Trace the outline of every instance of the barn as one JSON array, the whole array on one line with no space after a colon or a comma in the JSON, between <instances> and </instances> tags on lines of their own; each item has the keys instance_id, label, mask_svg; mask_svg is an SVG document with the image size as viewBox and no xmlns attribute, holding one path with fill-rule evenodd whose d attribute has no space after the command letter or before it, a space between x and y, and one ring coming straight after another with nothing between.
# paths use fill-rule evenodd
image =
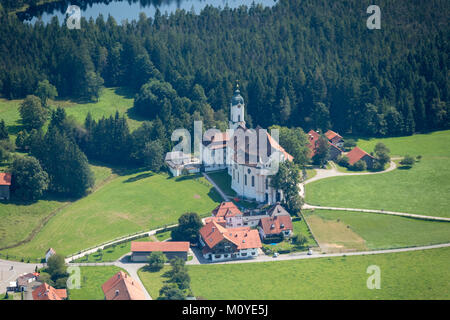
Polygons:
<instances>
[{"instance_id":1,"label":"barn","mask_svg":"<svg viewBox=\"0 0 450 320\"><path fill-rule=\"evenodd\" d=\"M149 256L152 252L163 252L169 260L178 257L187 260L187 255L189 250L190 244L189 242L173 242L169 241L163 242L141 242L133 241L131 244L131 261L136 262L148 262Z\"/></svg>"}]
</instances>

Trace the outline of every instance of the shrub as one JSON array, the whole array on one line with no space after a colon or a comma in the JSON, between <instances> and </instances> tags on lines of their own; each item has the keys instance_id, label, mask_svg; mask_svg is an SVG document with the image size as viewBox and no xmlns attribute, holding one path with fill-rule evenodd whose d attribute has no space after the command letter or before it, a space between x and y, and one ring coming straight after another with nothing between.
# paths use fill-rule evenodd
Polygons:
<instances>
[{"instance_id":1,"label":"shrub","mask_svg":"<svg viewBox=\"0 0 450 320\"><path fill-rule=\"evenodd\" d=\"M407 167L412 167L414 165L415 161L415 160L412 156L406 155L400 162L401 165Z\"/></svg>"},{"instance_id":2,"label":"shrub","mask_svg":"<svg viewBox=\"0 0 450 320\"><path fill-rule=\"evenodd\" d=\"M355 171L363 171L367 169L367 165L366 164L363 160L360 160L358 161L349 167L350 170Z\"/></svg>"},{"instance_id":3,"label":"shrub","mask_svg":"<svg viewBox=\"0 0 450 320\"><path fill-rule=\"evenodd\" d=\"M164 254L161 252L152 252L149 257L149 261L148 268L150 271L155 272L160 271L164 266L165 261L166 263L166 258Z\"/></svg>"},{"instance_id":4,"label":"shrub","mask_svg":"<svg viewBox=\"0 0 450 320\"><path fill-rule=\"evenodd\" d=\"M346 155L342 155L338 157L337 162L340 166L345 167L347 168L349 165L349 159Z\"/></svg>"}]
</instances>

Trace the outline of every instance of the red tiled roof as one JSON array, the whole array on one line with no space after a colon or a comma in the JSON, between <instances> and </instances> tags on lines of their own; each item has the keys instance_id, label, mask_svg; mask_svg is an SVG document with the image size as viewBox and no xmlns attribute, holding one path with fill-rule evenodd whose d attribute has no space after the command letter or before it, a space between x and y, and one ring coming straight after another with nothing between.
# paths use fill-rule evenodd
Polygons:
<instances>
[{"instance_id":1,"label":"red tiled roof","mask_svg":"<svg viewBox=\"0 0 450 320\"><path fill-rule=\"evenodd\" d=\"M145 300L145 295L141 286L131 277L122 271L120 271L109 279L102 285L102 289L104 293L106 300Z\"/></svg>"},{"instance_id":2,"label":"red tiled roof","mask_svg":"<svg viewBox=\"0 0 450 320\"><path fill-rule=\"evenodd\" d=\"M358 147L356 147L346 154L349 160L349 164L352 165L363 158L364 156L368 156L372 158L374 157L372 156L363 150Z\"/></svg>"},{"instance_id":3,"label":"red tiled roof","mask_svg":"<svg viewBox=\"0 0 450 320\"><path fill-rule=\"evenodd\" d=\"M229 201L227 202L223 202L212 211L212 214L216 217L230 217L239 215L243 215L241 211L239 209L233 202Z\"/></svg>"},{"instance_id":4,"label":"red tiled roof","mask_svg":"<svg viewBox=\"0 0 450 320\"><path fill-rule=\"evenodd\" d=\"M259 235L257 230L253 229L253 231L250 227L230 228L225 228L218 224L214 220L204 226L200 231L201 236L209 248L213 248L219 243L226 239L227 240L235 244L238 250L243 249L257 248L261 248L262 246Z\"/></svg>"},{"instance_id":5,"label":"red tiled roof","mask_svg":"<svg viewBox=\"0 0 450 320\"><path fill-rule=\"evenodd\" d=\"M67 298L67 293L66 289L56 289L46 283L44 283L38 287L32 292L33 300L62 300Z\"/></svg>"},{"instance_id":6,"label":"red tiled roof","mask_svg":"<svg viewBox=\"0 0 450 320\"><path fill-rule=\"evenodd\" d=\"M159 242L143 242L133 241L131 244L131 252L154 252L158 251L165 252L186 252L189 250L190 242L173 242L169 241Z\"/></svg>"},{"instance_id":7,"label":"red tiled roof","mask_svg":"<svg viewBox=\"0 0 450 320\"><path fill-rule=\"evenodd\" d=\"M265 217L260 220L261 227L262 227L265 234L267 235L271 235L280 234L282 231L291 230L293 229L292 221L290 216L284 215L279 215L281 216L269 217Z\"/></svg>"},{"instance_id":8,"label":"red tiled roof","mask_svg":"<svg viewBox=\"0 0 450 320\"><path fill-rule=\"evenodd\" d=\"M328 130L325 134L326 137L330 140L331 140L336 137L340 138L341 140L342 138L342 136L341 136L337 133L331 130Z\"/></svg>"},{"instance_id":9,"label":"red tiled roof","mask_svg":"<svg viewBox=\"0 0 450 320\"><path fill-rule=\"evenodd\" d=\"M11 180L12 176L11 173L0 173L0 185L5 186L10 186L11 184Z\"/></svg>"},{"instance_id":10,"label":"red tiled roof","mask_svg":"<svg viewBox=\"0 0 450 320\"><path fill-rule=\"evenodd\" d=\"M208 217L204 219L205 224L209 223L210 222L214 221L219 224L225 227L226 223L226 221L224 217Z\"/></svg>"},{"instance_id":11,"label":"red tiled roof","mask_svg":"<svg viewBox=\"0 0 450 320\"><path fill-rule=\"evenodd\" d=\"M309 143L308 147L310 150L310 158L311 158L315 155L316 149L316 143L320 136L316 131L312 130L311 129L308 133L309 139ZM329 141L328 142L329 146L334 148L342 152L342 150L338 147L333 144ZM324 135L326 135L330 132L331 132L337 136L342 137L336 133L330 130ZM328 138L328 135L327 137L330 141L334 136L332 138Z\"/></svg>"}]
</instances>

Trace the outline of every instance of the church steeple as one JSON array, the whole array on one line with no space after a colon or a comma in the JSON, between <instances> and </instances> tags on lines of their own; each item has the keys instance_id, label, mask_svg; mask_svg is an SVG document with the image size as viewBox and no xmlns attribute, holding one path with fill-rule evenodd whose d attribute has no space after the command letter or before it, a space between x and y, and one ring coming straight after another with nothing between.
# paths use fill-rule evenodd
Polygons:
<instances>
[{"instance_id":1,"label":"church steeple","mask_svg":"<svg viewBox=\"0 0 450 320\"><path fill-rule=\"evenodd\" d=\"M244 100L240 93L239 86L238 82L236 85L236 89L230 103L230 119L229 123L230 129L235 129L240 125L244 127L245 127L244 110L245 105Z\"/></svg>"}]
</instances>

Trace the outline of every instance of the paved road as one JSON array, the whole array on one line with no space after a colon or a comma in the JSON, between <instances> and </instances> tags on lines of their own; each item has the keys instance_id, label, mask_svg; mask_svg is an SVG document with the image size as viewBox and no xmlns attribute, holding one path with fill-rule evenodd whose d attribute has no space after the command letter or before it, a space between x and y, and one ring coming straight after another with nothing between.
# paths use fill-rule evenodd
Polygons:
<instances>
[{"instance_id":1,"label":"paved road","mask_svg":"<svg viewBox=\"0 0 450 320\"><path fill-rule=\"evenodd\" d=\"M16 280L16 278L22 274L27 273L34 272L36 267L41 268L43 264L31 264L0 259L0 294L5 293L6 291L6 287L9 286L9 283ZM13 269L10 268L13 267Z\"/></svg>"},{"instance_id":2,"label":"paved road","mask_svg":"<svg viewBox=\"0 0 450 320\"><path fill-rule=\"evenodd\" d=\"M450 247L450 243L443 244L424 246L404 248L382 250L364 251L354 252L336 253L322 254L315 251L312 255L308 255L304 252L291 254L285 254L279 255L276 259L271 256L261 255L257 257L252 259L238 260L219 262L209 262L204 264L229 264L252 263L263 262L280 261L295 260L306 259L325 258L330 257L353 256L365 255L380 254L393 253L413 251L426 250L440 248ZM186 263L188 265L193 265L192 260Z\"/></svg>"}]
</instances>

